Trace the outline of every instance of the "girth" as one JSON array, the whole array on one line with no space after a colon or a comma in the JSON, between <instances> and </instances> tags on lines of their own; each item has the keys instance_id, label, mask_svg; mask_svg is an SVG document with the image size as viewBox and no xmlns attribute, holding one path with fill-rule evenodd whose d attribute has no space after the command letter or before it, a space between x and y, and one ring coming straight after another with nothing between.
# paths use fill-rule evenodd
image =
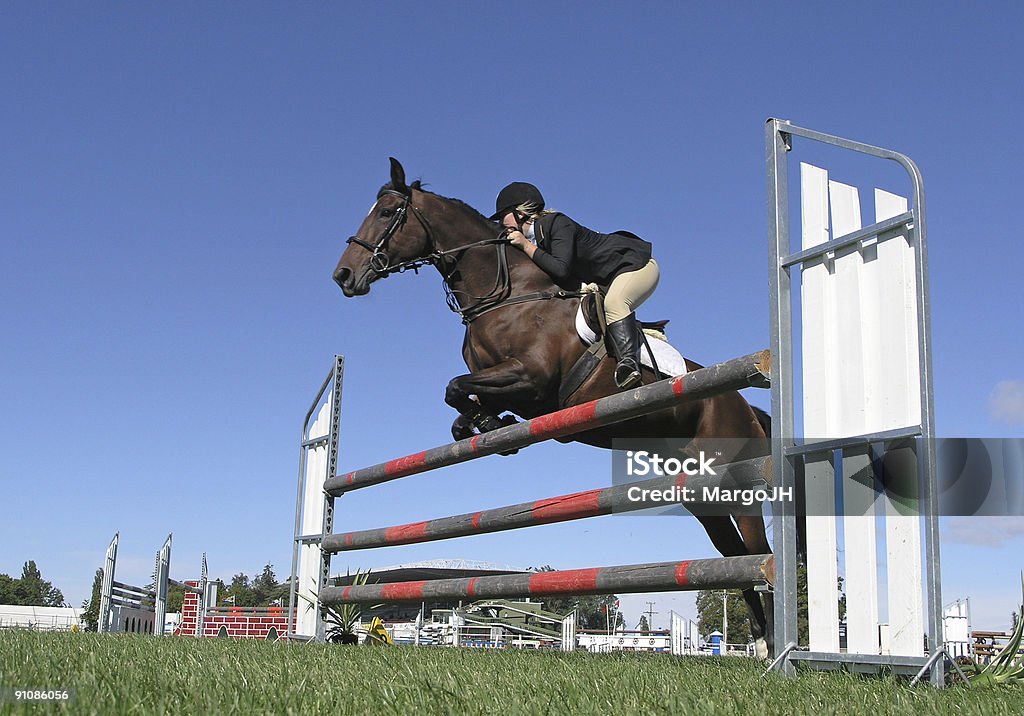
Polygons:
<instances>
[{"instance_id":1,"label":"girth","mask_svg":"<svg viewBox=\"0 0 1024 716\"><path fill-rule=\"evenodd\" d=\"M584 294L580 291L550 290L548 291L540 291L507 298L499 302L487 306L479 310L470 309L462 311L463 323L468 324L480 316L497 309L528 302L544 300L579 298Z\"/></svg>"}]
</instances>

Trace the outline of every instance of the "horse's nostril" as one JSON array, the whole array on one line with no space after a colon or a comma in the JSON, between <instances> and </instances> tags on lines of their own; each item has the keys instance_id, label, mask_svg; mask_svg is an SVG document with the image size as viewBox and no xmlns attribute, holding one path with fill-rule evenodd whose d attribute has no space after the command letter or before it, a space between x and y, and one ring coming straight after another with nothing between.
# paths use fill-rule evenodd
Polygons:
<instances>
[{"instance_id":1,"label":"horse's nostril","mask_svg":"<svg viewBox=\"0 0 1024 716\"><path fill-rule=\"evenodd\" d=\"M334 274L334 280L338 285L343 287L346 282L351 274L351 271L347 268L342 267L336 270Z\"/></svg>"}]
</instances>

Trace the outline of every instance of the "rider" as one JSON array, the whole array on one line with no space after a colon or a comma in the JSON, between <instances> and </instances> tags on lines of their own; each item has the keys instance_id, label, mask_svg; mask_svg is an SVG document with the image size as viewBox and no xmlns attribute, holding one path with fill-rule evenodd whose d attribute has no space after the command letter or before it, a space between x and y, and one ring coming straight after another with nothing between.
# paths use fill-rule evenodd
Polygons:
<instances>
[{"instance_id":1,"label":"rider","mask_svg":"<svg viewBox=\"0 0 1024 716\"><path fill-rule=\"evenodd\" d=\"M640 362L640 339L634 310L652 295L659 281L659 269L652 256L652 244L628 232L601 234L584 227L563 214L545 208L544 198L536 186L523 182L513 182L502 189L496 198L496 209L491 219L501 221L512 244L521 250L558 283L572 277L584 283L596 283L603 292L608 335L616 358L615 383L621 389L631 388L641 383Z\"/></svg>"}]
</instances>

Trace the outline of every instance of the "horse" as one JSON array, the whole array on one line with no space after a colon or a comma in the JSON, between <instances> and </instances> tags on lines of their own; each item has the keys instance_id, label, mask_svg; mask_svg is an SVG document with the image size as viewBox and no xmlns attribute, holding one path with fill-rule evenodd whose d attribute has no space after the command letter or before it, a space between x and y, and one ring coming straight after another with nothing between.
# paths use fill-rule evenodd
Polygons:
<instances>
[{"instance_id":1,"label":"horse","mask_svg":"<svg viewBox=\"0 0 1024 716\"><path fill-rule=\"evenodd\" d=\"M375 203L342 254L332 277L347 298L368 294L374 282L403 271L433 265L441 273L450 307L461 315L466 328L461 354L470 372L452 378L445 390L445 402L458 412L450 430L457 441L516 421L513 415L528 419L615 393L614 360L604 359L563 404L559 404L559 386L586 348L575 332L574 319L581 300L577 285L558 285L521 251L510 246L502 228L465 203L426 190L418 180L407 185L404 167L391 157L390 181L379 190ZM771 421L763 411L755 410L736 390L701 400L690 401L633 420L580 433L564 439L610 449L613 439L690 438L689 447L720 438L744 438L764 447ZM771 553L759 505L756 510L738 510L730 514L694 514L722 556ZM743 591L758 656L765 657L769 651L771 598L750 588ZM661 378L644 368L644 383ZM688 371L703 366L685 358Z\"/></svg>"}]
</instances>

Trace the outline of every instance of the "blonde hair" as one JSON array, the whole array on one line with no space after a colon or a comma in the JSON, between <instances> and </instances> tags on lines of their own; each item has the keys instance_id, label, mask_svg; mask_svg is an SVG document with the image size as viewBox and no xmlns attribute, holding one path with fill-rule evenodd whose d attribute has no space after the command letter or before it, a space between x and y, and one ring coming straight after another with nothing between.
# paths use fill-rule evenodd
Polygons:
<instances>
[{"instance_id":1,"label":"blonde hair","mask_svg":"<svg viewBox=\"0 0 1024 716\"><path fill-rule=\"evenodd\" d=\"M515 207L515 211L525 216L527 221L534 221L544 215L556 213L554 209L546 208L542 209L540 205L534 202L525 202Z\"/></svg>"}]
</instances>

